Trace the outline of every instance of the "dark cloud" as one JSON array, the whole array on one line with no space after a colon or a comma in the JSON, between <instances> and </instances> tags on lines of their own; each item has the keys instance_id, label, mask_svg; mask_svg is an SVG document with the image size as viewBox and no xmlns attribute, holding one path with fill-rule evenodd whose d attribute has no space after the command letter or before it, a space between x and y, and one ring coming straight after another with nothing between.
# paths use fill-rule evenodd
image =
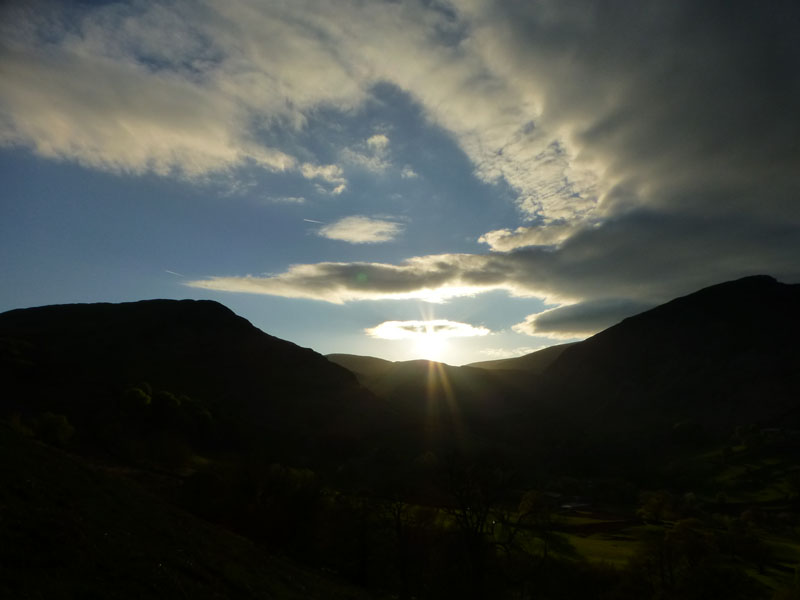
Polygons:
<instances>
[{"instance_id":1,"label":"dark cloud","mask_svg":"<svg viewBox=\"0 0 800 600\"><path fill-rule=\"evenodd\" d=\"M587 337L619 322L625 318L642 312L653 307L646 304L635 302L625 299L608 299L580 303L559 307L528 316L525 321L514 326L513 329L518 332L536 336L545 336L568 339L580 337Z\"/></svg>"},{"instance_id":2,"label":"dark cloud","mask_svg":"<svg viewBox=\"0 0 800 600\"><path fill-rule=\"evenodd\" d=\"M599 187L605 215L616 212L632 204L713 215L745 210L763 218L785 219L785 213L794 207L800 186L795 173L800 160L800 123L795 106L800 105L800 44L796 33L800 24L800 6L795 2L694 2L690 1L575 3L550 1L533 3L507 2L483 16L491 22L501 23L509 35L500 44L516 72L531 72L530 85L539 86L542 105L541 126L566 130L574 155L604 167Z\"/></svg>"}]
</instances>

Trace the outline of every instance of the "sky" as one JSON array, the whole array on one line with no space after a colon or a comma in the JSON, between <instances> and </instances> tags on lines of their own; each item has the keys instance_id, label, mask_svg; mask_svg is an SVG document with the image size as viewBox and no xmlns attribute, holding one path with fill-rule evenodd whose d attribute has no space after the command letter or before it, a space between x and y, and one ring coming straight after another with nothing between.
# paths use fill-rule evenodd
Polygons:
<instances>
[{"instance_id":1,"label":"sky","mask_svg":"<svg viewBox=\"0 0 800 600\"><path fill-rule=\"evenodd\" d=\"M72 302L118 302L152 298L194 298L220 301L264 331L320 352L372 355L391 360L434 358L455 365L520 355L548 346L585 338L635 313L709 285L753 274L769 274L789 284L800 280L800 6L796 1L617 1L375 0L51 2L6 0L0 11L0 310Z\"/></svg>"}]
</instances>

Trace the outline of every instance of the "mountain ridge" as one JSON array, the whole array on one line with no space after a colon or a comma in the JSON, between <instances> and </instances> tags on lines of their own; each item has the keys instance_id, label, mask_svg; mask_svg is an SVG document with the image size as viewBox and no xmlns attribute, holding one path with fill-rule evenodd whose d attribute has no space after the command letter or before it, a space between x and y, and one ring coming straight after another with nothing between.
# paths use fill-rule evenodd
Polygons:
<instances>
[{"instance_id":1,"label":"mountain ridge","mask_svg":"<svg viewBox=\"0 0 800 600\"><path fill-rule=\"evenodd\" d=\"M147 300L133 303L57 305L15 310L0 314L0 372L11 387L3 407L6 412L32 413L47 410L68 416L80 428L80 422L108 409L110 399L121 398L127 389L140 385L196 400L213 413L217 422L230 429L226 436L270 437L298 454L308 453L318 437L359 437L361 428L354 416L363 409L366 421L380 408L351 372L334 364L316 352L266 334L219 303L205 300ZM295 424L295 429L282 426L284 418Z\"/></svg>"},{"instance_id":2,"label":"mountain ridge","mask_svg":"<svg viewBox=\"0 0 800 600\"><path fill-rule=\"evenodd\" d=\"M680 395L695 401L704 395L713 399L723 395L739 398L771 380L785 383L783 390L771 389L785 398L798 386L800 323L796 313L800 306L800 284L783 284L768 276L752 276L707 287L631 317L565 350L544 373L552 393L574 395L602 394L607 393L630 399L638 393L646 393L656 402L674 401L681 404Z\"/></svg>"}]
</instances>

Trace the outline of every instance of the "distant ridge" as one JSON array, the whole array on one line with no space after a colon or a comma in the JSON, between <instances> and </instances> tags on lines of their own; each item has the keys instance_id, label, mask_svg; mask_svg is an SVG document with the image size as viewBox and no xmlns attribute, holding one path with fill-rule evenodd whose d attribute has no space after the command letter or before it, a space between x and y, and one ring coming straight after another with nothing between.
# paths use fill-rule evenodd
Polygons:
<instances>
[{"instance_id":1,"label":"distant ridge","mask_svg":"<svg viewBox=\"0 0 800 600\"><path fill-rule=\"evenodd\" d=\"M465 366L485 369L520 370L536 373L542 373L568 348L575 343L567 343L551 346L522 356L511 358L477 362L471 363Z\"/></svg>"},{"instance_id":2,"label":"distant ridge","mask_svg":"<svg viewBox=\"0 0 800 600\"><path fill-rule=\"evenodd\" d=\"M347 369L356 375L361 380L383 374L393 368L396 363L387 360L374 357L341 353L326 354L328 360Z\"/></svg>"}]
</instances>

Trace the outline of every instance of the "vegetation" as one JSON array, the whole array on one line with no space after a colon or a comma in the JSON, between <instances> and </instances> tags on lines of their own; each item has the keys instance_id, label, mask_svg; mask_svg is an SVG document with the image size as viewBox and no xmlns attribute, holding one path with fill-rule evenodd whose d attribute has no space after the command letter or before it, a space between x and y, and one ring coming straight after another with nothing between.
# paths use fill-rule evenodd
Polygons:
<instances>
[{"instance_id":1,"label":"vegetation","mask_svg":"<svg viewBox=\"0 0 800 600\"><path fill-rule=\"evenodd\" d=\"M0 404L0 597L50 597L603 598L610 599L799 598L800 450L797 350L767 334L783 318L780 339L800 333L794 311L799 304L797 288L758 278L705 290L625 322L589 340L549 354L541 374L492 363L489 369L347 358L373 392L364 389L350 372L307 350L265 335L217 304L157 301L124 305L51 307L0 314L0 374L9 387ZM736 343L691 342L734 327L745 331ZM748 293L770 303L757 325L745 307ZM695 317L720 302L725 307L703 322ZM681 319L704 331L685 332Z\"/></svg>"}]
</instances>

